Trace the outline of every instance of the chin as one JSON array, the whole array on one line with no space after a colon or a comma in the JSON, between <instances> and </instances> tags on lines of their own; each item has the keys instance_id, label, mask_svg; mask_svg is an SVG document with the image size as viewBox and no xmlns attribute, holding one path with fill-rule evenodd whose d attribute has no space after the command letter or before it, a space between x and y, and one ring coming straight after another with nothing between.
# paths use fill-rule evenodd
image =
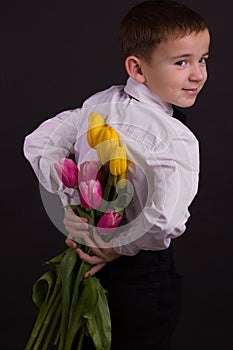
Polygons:
<instances>
[{"instance_id":1,"label":"chin","mask_svg":"<svg viewBox=\"0 0 233 350\"><path fill-rule=\"evenodd\" d=\"M195 99L191 101L179 102L173 104L177 106L177 107L186 108L192 107L195 103L196 101L196 97Z\"/></svg>"}]
</instances>

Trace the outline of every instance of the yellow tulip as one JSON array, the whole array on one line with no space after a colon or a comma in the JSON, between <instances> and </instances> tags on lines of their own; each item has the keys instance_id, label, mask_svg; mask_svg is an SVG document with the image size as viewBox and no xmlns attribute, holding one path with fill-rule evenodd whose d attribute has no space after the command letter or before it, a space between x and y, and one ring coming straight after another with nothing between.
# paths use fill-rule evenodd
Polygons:
<instances>
[{"instance_id":1,"label":"yellow tulip","mask_svg":"<svg viewBox=\"0 0 233 350\"><path fill-rule=\"evenodd\" d=\"M102 131L106 126L105 122L103 118L100 114L93 112L89 114L88 121L88 128L87 137L88 143L90 147L95 148L98 143L101 142L100 139L99 140Z\"/></svg>"},{"instance_id":2,"label":"yellow tulip","mask_svg":"<svg viewBox=\"0 0 233 350\"><path fill-rule=\"evenodd\" d=\"M127 168L127 159L125 147L122 144L121 146L119 145L112 153L111 155L110 164L109 168L112 175L117 176L118 176L126 172Z\"/></svg>"},{"instance_id":3,"label":"yellow tulip","mask_svg":"<svg viewBox=\"0 0 233 350\"><path fill-rule=\"evenodd\" d=\"M118 178L118 185L120 189L124 189L126 187L127 183L127 179L126 172L123 172Z\"/></svg>"},{"instance_id":4,"label":"yellow tulip","mask_svg":"<svg viewBox=\"0 0 233 350\"><path fill-rule=\"evenodd\" d=\"M115 129L109 126L105 126L102 130L98 138L98 144L96 145L96 149L98 157L101 163L104 164L108 161L109 161L113 152L119 145L119 136L115 130Z\"/></svg>"},{"instance_id":5,"label":"yellow tulip","mask_svg":"<svg viewBox=\"0 0 233 350\"><path fill-rule=\"evenodd\" d=\"M113 141L113 144L115 141L115 145L118 146L119 144L119 136L115 129L113 127L109 126L106 125L105 128L102 128L100 138L99 136L100 142L110 141L109 140Z\"/></svg>"}]
</instances>

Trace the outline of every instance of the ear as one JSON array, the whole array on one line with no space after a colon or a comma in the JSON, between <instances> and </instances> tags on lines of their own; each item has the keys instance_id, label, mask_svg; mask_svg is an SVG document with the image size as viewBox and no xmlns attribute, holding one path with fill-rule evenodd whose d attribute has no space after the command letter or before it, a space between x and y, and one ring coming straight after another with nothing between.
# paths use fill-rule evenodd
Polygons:
<instances>
[{"instance_id":1,"label":"ear","mask_svg":"<svg viewBox=\"0 0 233 350\"><path fill-rule=\"evenodd\" d=\"M142 63L141 59L135 56L128 56L125 61L125 68L129 76L135 80L140 83L144 83L145 81L145 79L142 68Z\"/></svg>"}]
</instances>

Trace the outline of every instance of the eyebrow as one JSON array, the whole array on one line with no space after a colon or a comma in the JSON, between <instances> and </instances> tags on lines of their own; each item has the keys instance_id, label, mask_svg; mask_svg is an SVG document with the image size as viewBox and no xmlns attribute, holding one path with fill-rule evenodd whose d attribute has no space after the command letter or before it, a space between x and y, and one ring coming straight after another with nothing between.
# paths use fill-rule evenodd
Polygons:
<instances>
[{"instance_id":1,"label":"eyebrow","mask_svg":"<svg viewBox=\"0 0 233 350\"><path fill-rule=\"evenodd\" d=\"M178 59L184 57L190 57L193 55L191 54L184 54L186 53L176 56L171 57L171 59ZM209 56L209 52L206 52L206 53L201 56L201 57L208 56Z\"/></svg>"}]
</instances>

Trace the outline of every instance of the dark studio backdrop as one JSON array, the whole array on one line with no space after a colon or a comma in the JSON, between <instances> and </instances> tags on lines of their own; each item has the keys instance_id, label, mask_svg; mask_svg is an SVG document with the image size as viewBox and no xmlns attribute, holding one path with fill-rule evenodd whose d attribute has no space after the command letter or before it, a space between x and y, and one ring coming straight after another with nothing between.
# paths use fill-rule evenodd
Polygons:
<instances>
[{"instance_id":1,"label":"dark studio backdrop","mask_svg":"<svg viewBox=\"0 0 233 350\"><path fill-rule=\"evenodd\" d=\"M1 325L0 348L4 350L23 350L37 312L31 300L31 289L34 282L45 270L41 263L57 254L61 249L64 237L52 223L48 217L42 203L37 180L29 164L23 157L22 148L24 137L37 127L44 120L64 110L78 107L88 96L111 85L125 83L126 77L118 44L118 29L120 20L129 8L139 2L131 0L95 1L69 1L60 6L54 2L10 3L1 9L1 138L3 159L1 169L1 286ZM201 160L200 191L190 209L191 215L185 234L175 241L175 252L178 271L184 276L183 307L180 321L174 337L174 350L232 349L233 343L233 297L233 267L232 250L233 246L232 215L232 150L233 142L232 99L233 63L232 36L232 5L230 0L217 1L185 0L183 2L202 14L211 28L212 40L209 68L209 80L194 107L185 110L189 118L187 123L200 140Z\"/></svg>"}]
</instances>

